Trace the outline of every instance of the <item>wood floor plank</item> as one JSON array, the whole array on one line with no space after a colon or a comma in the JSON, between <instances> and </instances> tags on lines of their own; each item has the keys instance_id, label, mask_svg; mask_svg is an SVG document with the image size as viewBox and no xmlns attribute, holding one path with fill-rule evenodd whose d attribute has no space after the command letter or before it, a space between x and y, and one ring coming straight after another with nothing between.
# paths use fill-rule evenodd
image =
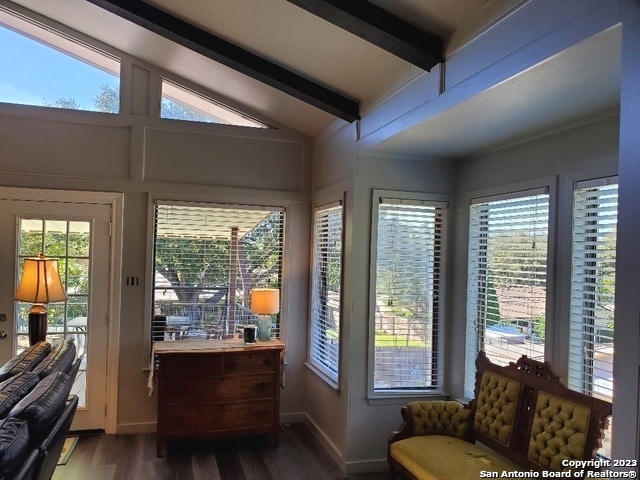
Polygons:
<instances>
[{"instance_id":1,"label":"wood floor plank","mask_svg":"<svg viewBox=\"0 0 640 480\"><path fill-rule=\"evenodd\" d=\"M116 464L115 479L126 478L140 478L142 475L142 465L144 449L144 435L126 435L119 439L117 450L117 459Z\"/></svg>"},{"instance_id":2,"label":"wood floor plank","mask_svg":"<svg viewBox=\"0 0 640 480\"><path fill-rule=\"evenodd\" d=\"M215 455L211 453L201 452L195 452L192 456L192 464L194 480L221 480Z\"/></svg>"},{"instance_id":3,"label":"wood floor plank","mask_svg":"<svg viewBox=\"0 0 640 480\"><path fill-rule=\"evenodd\" d=\"M258 445L253 448L241 448L238 453L240 461L246 480L274 480L270 473L264 460L262 448Z\"/></svg>"},{"instance_id":4,"label":"wood floor plank","mask_svg":"<svg viewBox=\"0 0 640 480\"><path fill-rule=\"evenodd\" d=\"M166 458L156 458L156 434L116 435L91 435L81 436L66 465L57 467L54 473L53 480L156 480L391 480L389 472L345 476L339 467L327 453L308 427L303 424L285 424L276 446L263 437L250 437L236 440L212 442L198 442L178 441L169 446Z\"/></svg>"},{"instance_id":5,"label":"wood floor plank","mask_svg":"<svg viewBox=\"0 0 640 480\"><path fill-rule=\"evenodd\" d=\"M234 449L226 448L222 448L216 451L215 455L221 480L246 480L238 454Z\"/></svg>"}]
</instances>

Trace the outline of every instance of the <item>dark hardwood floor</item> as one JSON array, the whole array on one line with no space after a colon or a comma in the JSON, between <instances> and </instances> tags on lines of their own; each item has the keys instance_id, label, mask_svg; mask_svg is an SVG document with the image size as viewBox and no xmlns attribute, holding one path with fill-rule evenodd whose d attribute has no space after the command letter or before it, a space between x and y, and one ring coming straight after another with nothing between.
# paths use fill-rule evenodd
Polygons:
<instances>
[{"instance_id":1,"label":"dark hardwood floor","mask_svg":"<svg viewBox=\"0 0 640 480\"><path fill-rule=\"evenodd\" d=\"M278 446L272 446L262 438L248 438L240 440L213 442L174 442L168 450L167 458L157 458L155 434L118 435L80 435L79 441L66 465L57 467L52 480L162 480L166 479L179 480L333 480L337 479L360 480L391 480L390 472L345 476L305 424L288 424L283 426Z\"/></svg>"}]
</instances>

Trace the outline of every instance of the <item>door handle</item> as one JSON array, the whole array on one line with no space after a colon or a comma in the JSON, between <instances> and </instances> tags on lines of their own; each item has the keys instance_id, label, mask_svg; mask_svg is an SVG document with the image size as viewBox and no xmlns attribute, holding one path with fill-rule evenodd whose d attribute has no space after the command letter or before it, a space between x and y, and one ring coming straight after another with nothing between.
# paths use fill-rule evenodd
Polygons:
<instances>
[{"instance_id":1,"label":"door handle","mask_svg":"<svg viewBox=\"0 0 640 480\"><path fill-rule=\"evenodd\" d=\"M0 330L0 339L4 339L8 336L6 331L4 330Z\"/></svg>"}]
</instances>

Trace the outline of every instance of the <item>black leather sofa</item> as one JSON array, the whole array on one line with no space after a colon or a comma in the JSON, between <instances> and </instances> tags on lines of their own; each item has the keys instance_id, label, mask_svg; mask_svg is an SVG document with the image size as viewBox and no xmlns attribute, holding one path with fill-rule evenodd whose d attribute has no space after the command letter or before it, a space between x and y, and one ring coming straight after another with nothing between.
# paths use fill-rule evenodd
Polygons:
<instances>
[{"instance_id":1,"label":"black leather sofa","mask_svg":"<svg viewBox=\"0 0 640 480\"><path fill-rule=\"evenodd\" d=\"M53 345L46 342L41 342L26 349L19 355L6 362L0 369L0 480L30 480L51 479L78 404L78 397L69 394L80 365L81 358L76 358L76 346L70 337Z\"/></svg>"}]
</instances>

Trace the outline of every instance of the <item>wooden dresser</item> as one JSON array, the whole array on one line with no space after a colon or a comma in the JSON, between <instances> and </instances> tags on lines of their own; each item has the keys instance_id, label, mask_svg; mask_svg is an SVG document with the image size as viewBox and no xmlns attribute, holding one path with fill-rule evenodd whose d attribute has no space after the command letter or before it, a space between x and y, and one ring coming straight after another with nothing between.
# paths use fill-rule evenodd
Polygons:
<instances>
[{"instance_id":1,"label":"wooden dresser","mask_svg":"<svg viewBox=\"0 0 640 480\"><path fill-rule=\"evenodd\" d=\"M240 338L227 340L155 342L153 349L158 400L157 443L157 456L166 455L167 442L178 438L211 439L252 434L267 434L276 443L280 431L279 413L280 388L285 345L277 340L246 345Z\"/></svg>"}]
</instances>

